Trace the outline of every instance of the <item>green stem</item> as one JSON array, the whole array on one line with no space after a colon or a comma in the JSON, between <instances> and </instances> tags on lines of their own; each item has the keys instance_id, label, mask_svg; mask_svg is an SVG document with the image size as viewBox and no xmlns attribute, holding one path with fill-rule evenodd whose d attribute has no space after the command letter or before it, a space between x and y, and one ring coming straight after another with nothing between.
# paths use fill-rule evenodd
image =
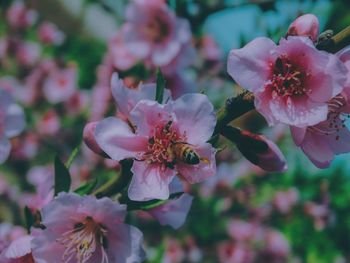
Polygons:
<instances>
[{"instance_id":1,"label":"green stem","mask_svg":"<svg viewBox=\"0 0 350 263\"><path fill-rule=\"evenodd\" d=\"M350 26L348 26L340 32L329 39L324 41L317 45L317 48L331 53L335 53L339 51L350 44Z\"/></svg>"}]
</instances>

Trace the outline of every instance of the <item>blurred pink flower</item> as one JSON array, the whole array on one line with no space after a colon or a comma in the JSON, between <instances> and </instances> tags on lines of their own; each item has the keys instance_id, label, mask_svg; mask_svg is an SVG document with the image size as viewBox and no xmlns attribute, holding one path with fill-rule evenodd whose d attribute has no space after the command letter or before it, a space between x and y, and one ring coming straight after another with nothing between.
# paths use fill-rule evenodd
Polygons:
<instances>
[{"instance_id":1,"label":"blurred pink flower","mask_svg":"<svg viewBox=\"0 0 350 263\"><path fill-rule=\"evenodd\" d=\"M6 91L0 88L0 164L4 162L8 157L10 153L11 149L11 145L9 139L18 135L24 130L25 124L25 116L23 111L21 107L17 105L11 95Z\"/></svg>"},{"instance_id":2,"label":"blurred pink flower","mask_svg":"<svg viewBox=\"0 0 350 263\"><path fill-rule=\"evenodd\" d=\"M63 69L55 68L51 70L43 85L43 93L45 97L49 102L54 104L57 103L64 102L70 99L75 93L77 89L77 70L75 65L69 65L68 67Z\"/></svg>"},{"instance_id":3,"label":"blurred pink flower","mask_svg":"<svg viewBox=\"0 0 350 263\"><path fill-rule=\"evenodd\" d=\"M276 258L280 259L280 261L276 261L278 262L285 262L290 252L290 247L288 241L283 235L283 234L275 230L273 230L267 229L265 235L265 242L264 253L267 253L269 257L271 257L275 259L276 260ZM271 262L276 262L272 260L271 260ZM282 261L281 261L282 258L284 260Z\"/></svg>"},{"instance_id":4,"label":"blurred pink flower","mask_svg":"<svg viewBox=\"0 0 350 263\"><path fill-rule=\"evenodd\" d=\"M289 212L294 205L298 202L299 197L299 193L297 189L295 188L291 188L285 191L280 191L276 192L273 198L273 204L276 209L280 212L284 214Z\"/></svg>"},{"instance_id":5,"label":"blurred pink flower","mask_svg":"<svg viewBox=\"0 0 350 263\"><path fill-rule=\"evenodd\" d=\"M39 61L41 54L41 49L40 45L34 42L23 42L21 43L20 43L16 52L16 57L20 65L28 66L32 66L37 62Z\"/></svg>"},{"instance_id":6,"label":"blurred pink flower","mask_svg":"<svg viewBox=\"0 0 350 263\"><path fill-rule=\"evenodd\" d=\"M0 253L1 253L15 240L26 235L26 231L23 227L19 226L14 226L8 223L1 223L0 226Z\"/></svg>"},{"instance_id":7,"label":"blurred pink flower","mask_svg":"<svg viewBox=\"0 0 350 263\"><path fill-rule=\"evenodd\" d=\"M327 102L332 98L341 92L345 84L348 71L341 61L335 55L322 51L318 51L310 39L306 37L296 36L291 36L286 39L281 39L280 44L276 46L273 41L267 38L258 38L249 43L241 49L231 50L228 62L228 72L237 82L241 86L254 93L255 97L255 107L267 120L270 125L280 122L299 127L304 127L317 124L327 118L328 107Z\"/></svg>"},{"instance_id":8,"label":"blurred pink flower","mask_svg":"<svg viewBox=\"0 0 350 263\"><path fill-rule=\"evenodd\" d=\"M185 258L185 252L179 241L173 238L167 238L165 244L165 252L161 262L164 263L182 263Z\"/></svg>"},{"instance_id":9,"label":"blurred pink flower","mask_svg":"<svg viewBox=\"0 0 350 263\"><path fill-rule=\"evenodd\" d=\"M63 32L62 32L58 29L56 25L50 22L43 22L38 29L38 36L41 42L45 44L50 44L59 45L63 42L65 37Z\"/></svg>"},{"instance_id":10,"label":"blurred pink flower","mask_svg":"<svg viewBox=\"0 0 350 263\"><path fill-rule=\"evenodd\" d=\"M328 101L328 112L326 120L316 125L302 128L295 127L291 127L291 131L293 139L296 145L300 147L310 160L319 168L325 168L329 166L335 155L350 152L350 144L348 143L350 139L350 132L346 125L346 120L348 119L350 112L350 105L349 101L350 97L350 78L347 74L348 78L348 82L344 86L344 90L339 94ZM337 55L347 68L350 71L350 48L347 48L337 53Z\"/></svg>"},{"instance_id":11,"label":"blurred pink flower","mask_svg":"<svg viewBox=\"0 0 350 263\"><path fill-rule=\"evenodd\" d=\"M32 251L34 259L39 262L45 263L58 262L62 261L67 262L102 262L117 263L119 262L132 263L142 262L144 255L142 246L142 234L137 228L123 223L126 213L126 206L114 202L107 198L97 199L91 196L86 196L82 197L76 194L70 193L60 193L52 202L42 209L42 223L46 228L43 230L38 230L32 241Z\"/></svg>"},{"instance_id":12,"label":"blurred pink flower","mask_svg":"<svg viewBox=\"0 0 350 263\"><path fill-rule=\"evenodd\" d=\"M247 222L242 220L236 219L232 219L229 224L228 227L228 233L235 241L240 242L257 242L261 240L263 235L263 228L258 224L254 222Z\"/></svg>"},{"instance_id":13,"label":"blurred pink flower","mask_svg":"<svg viewBox=\"0 0 350 263\"><path fill-rule=\"evenodd\" d=\"M34 158L37 155L39 147L39 135L35 132L28 132L23 136L19 138L15 138L13 141L13 151L11 155L14 159L21 160L26 160Z\"/></svg>"},{"instance_id":14,"label":"blurred pink flower","mask_svg":"<svg viewBox=\"0 0 350 263\"><path fill-rule=\"evenodd\" d=\"M202 57L207 60L212 61L219 61L222 57L223 56L222 52L219 47L215 41L211 36L207 35L205 35L201 40L200 45L200 49Z\"/></svg>"},{"instance_id":15,"label":"blurred pink flower","mask_svg":"<svg viewBox=\"0 0 350 263\"><path fill-rule=\"evenodd\" d=\"M253 263L254 261L255 255L254 251L249 249L249 248L242 245L241 244L230 241L226 241L219 244L218 249L218 258L220 263Z\"/></svg>"},{"instance_id":16,"label":"blurred pink flower","mask_svg":"<svg viewBox=\"0 0 350 263\"><path fill-rule=\"evenodd\" d=\"M134 163L132 169L133 175L129 190L129 197L133 200L141 201L153 199L167 199L169 195L169 184L177 173L190 183L197 183L215 174L216 170L215 157L215 149L206 142L212 135L216 120L213 107L207 97L201 94L187 94L174 101L171 101L164 105L159 104L154 101L140 100L130 114L130 126L122 120L112 117L106 118L98 123L95 130L95 138L101 149L113 159L118 161L128 158L134 158ZM192 157L196 159L193 164L189 164L182 157L178 158L179 147L190 147L195 153L191 153Z\"/></svg>"},{"instance_id":17,"label":"blurred pink flower","mask_svg":"<svg viewBox=\"0 0 350 263\"><path fill-rule=\"evenodd\" d=\"M65 103L65 108L68 114L71 115L76 115L83 112L83 111L87 109L90 103L91 97L91 93L86 92L81 90L76 90L76 91Z\"/></svg>"},{"instance_id":18,"label":"blurred pink flower","mask_svg":"<svg viewBox=\"0 0 350 263\"><path fill-rule=\"evenodd\" d=\"M36 11L35 10L31 10L26 7L24 3L24 1L19 0L15 0L9 8L6 13L6 17L8 22L12 27L17 28L24 28L28 27L32 25L36 22L38 16Z\"/></svg>"},{"instance_id":19,"label":"blurred pink flower","mask_svg":"<svg viewBox=\"0 0 350 263\"><path fill-rule=\"evenodd\" d=\"M297 18L290 26L287 33L287 37L290 36L305 36L310 38L313 42L317 42L318 37L319 33L319 23L318 19L315 15L311 14L306 14Z\"/></svg>"},{"instance_id":20,"label":"blurred pink flower","mask_svg":"<svg viewBox=\"0 0 350 263\"><path fill-rule=\"evenodd\" d=\"M54 136L59 130L61 126L59 117L55 111L54 109L51 109L46 112L41 117L37 122L37 130L39 134L44 135L49 135Z\"/></svg>"}]
</instances>

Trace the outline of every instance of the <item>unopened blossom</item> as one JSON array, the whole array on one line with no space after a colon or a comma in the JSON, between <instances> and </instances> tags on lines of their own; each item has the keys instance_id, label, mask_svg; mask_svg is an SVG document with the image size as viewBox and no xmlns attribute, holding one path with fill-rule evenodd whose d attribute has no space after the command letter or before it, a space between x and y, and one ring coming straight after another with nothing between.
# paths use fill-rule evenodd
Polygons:
<instances>
[{"instance_id":1,"label":"unopened blossom","mask_svg":"<svg viewBox=\"0 0 350 263\"><path fill-rule=\"evenodd\" d=\"M302 128L295 127L291 127L291 134L296 145L300 147L309 159L319 168L325 168L329 166L336 155L350 152L350 132L346 125L346 122L350 113L350 77L344 85L344 90L328 101L328 111L326 120L316 125ZM347 48L336 54L350 71L350 48Z\"/></svg>"},{"instance_id":2,"label":"unopened blossom","mask_svg":"<svg viewBox=\"0 0 350 263\"><path fill-rule=\"evenodd\" d=\"M98 123L95 130L95 139L102 150L113 159L117 161L133 157L134 162L131 170L134 174L128 191L129 197L133 200L167 199L169 195L169 184L177 174L190 183L197 183L215 174L216 169L215 158L215 149L206 142L212 135L216 121L213 107L206 96L199 94L186 94L174 101L162 105L154 101L146 100L139 101L130 113L129 121L132 126L120 119L112 117L106 118Z\"/></svg>"},{"instance_id":3,"label":"unopened blossom","mask_svg":"<svg viewBox=\"0 0 350 263\"><path fill-rule=\"evenodd\" d=\"M138 0L133 0L127 8L126 11L126 22L123 37L130 53L135 57L141 60L148 60L155 66L164 66L170 63L179 53L184 45L190 42L191 37L191 33L189 25L187 21L176 17L175 13L172 12L164 1L154 0L150 1Z\"/></svg>"},{"instance_id":4,"label":"unopened blossom","mask_svg":"<svg viewBox=\"0 0 350 263\"><path fill-rule=\"evenodd\" d=\"M43 85L43 93L46 99L51 103L58 103L67 101L72 96L73 96L76 91L77 87L77 70L75 65L70 65L66 68L61 69L57 68L51 70Z\"/></svg>"},{"instance_id":5,"label":"unopened blossom","mask_svg":"<svg viewBox=\"0 0 350 263\"><path fill-rule=\"evenodd\" d=\"M287 37L290 36L304 36L308 37L314 42L316 42L319 34L319 23L318 19L315 15L311 14L306 14L297 18L290 26L287 32Z\"/></svg>"},{"instance_id":6,"label":"unopened blossom","mask_svg":"<svg viewBox=\"0 0 350 263\"><path fill-rule=\"evenodd\" d=\"M290 36L286 39L282 39L277 46L272 40L262 37L253 40L244 47L240 49L231 50L228 61L228 72L239 85L255 94L255 107L267 120L270 125L276 124L280 122L298 127L304 127L317 124L327 118L328 110L328 101L341 92L345 84L348 71L338 57L332 54L317 50L312 42L308 37L298 36Z\"/></svg>"},{"instance_id":7,"label":"unopened blossom","mask_svg":"<svg viewBox=\"0 0 350 263\"><path fill-rule=\"evenodd\" d=\"M0 164L4 162L8 157L10 153L11 149L11 145L9 139L18 135L22 132L25 126L25 118L24 113L21 107L17 105L11 95L7 91L0 89Z\"/></svg>"},{"instance_id":8,"label":"unopened blossom","mask_svg":"<svg viewBox=\"0 0 350 263\"><path fill-rule=\"evenodd\" d=\"M70 193L61 193L49 204L42 209L42 223L46 228L36 232L32 241L32 253L35 261L42 263L59 263L64 262L71 263L75 262L80 263L93 263L97 262L106 263L135 263L142 262L144 254L141 246L142 240L142 234L137 228L123 223L126 213L126 207L107 198L97 199L91 196L86 196L82 197L76 194Z\"/></svg>"},{"instance_id":9,"label":"unopened blossom","mask_svg":"<svg viewBox=\"0 0 350 263\"><path fill-rule=\"evenodd\" d=\"M26 7L24 3L24 1L18 0L14 1L13 2L9 8L6 13L6 16L7 20L12 27L17 28L24 28L28 27L32 25L36 22L38 16L36 11L35 10L31 10Z\"/></svg>"},{"instance_id":10,"label":"unopened blossom","mask_svg":"<svg viewBox=\"0 0 350 263\"><path fill-rule=\"evenodd\" d=\"M0 255L0 261L3 263L35 263L31 253L31 243L32 237L28 235L24 235L26 236L20 237L18 238L11 243Z\"/></svg>"},{"instance_id":11,"label":"unopened blossom","mask_svg":"<svg viewBox=\"0 0 350 263\"><path fill-rule=\"evenodd\" d=\"M50 44L57 45L61 44L64 40L65 37L63 32L60 31L55 24L48 22L43 22L38 29L38 35L41 42L45 44Z\"/></svg>"}]
</instances>

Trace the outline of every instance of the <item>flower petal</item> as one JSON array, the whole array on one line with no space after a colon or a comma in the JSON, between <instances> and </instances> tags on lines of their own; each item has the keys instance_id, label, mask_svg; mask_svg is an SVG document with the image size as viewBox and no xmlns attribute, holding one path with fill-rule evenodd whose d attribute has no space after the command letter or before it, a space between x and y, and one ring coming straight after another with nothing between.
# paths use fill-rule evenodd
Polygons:
<instances>
[{"instance_id":1,"label":"flower petal","mask_svg":"<svg viewBox=\"0 0 350 263\"><path fill-rule=\"evenodd\" d=\"M98 144L105 153L113 159L119 161L127 158L131 158L136 157L137 153L142 152L147 149L148 139L145 137L138 136L134 134L128 124L119 119L113 117L109 117L99 122L96 127L95 132L95 137Z\"/></svg>"}]
</instances>

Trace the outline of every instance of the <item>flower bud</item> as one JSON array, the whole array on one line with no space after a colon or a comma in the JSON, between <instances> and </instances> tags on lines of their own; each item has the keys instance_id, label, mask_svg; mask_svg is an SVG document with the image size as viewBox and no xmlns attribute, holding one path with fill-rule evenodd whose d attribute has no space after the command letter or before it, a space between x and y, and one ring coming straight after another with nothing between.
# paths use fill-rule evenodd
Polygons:
<instances>
[{"instance_id":1,"label":"flower bud","mask_svg":"<svg viewBox=\"0 0 350 263\"><path fill-rule=\"evenodd\" d=\"M316 42L319 34L319 22L316 16L315 16L311 14L306 14L299 17L291 24L289 28L286 36L308 36L314 42Z\"/></svg>"},{"instance_id":2,"label":"flower bud","mask_svg":"<svg viewBox=\"0 0 350 263\"><path fill-rule=\"evenodd\" d=\"M104 157L107 157L107 154L102 150L98 144L95 139L95 134L94 136L96 125L99 123L97 122L90 122L84 127L83 134L83 139L85 143L88 147L91 150L95 153Z\"/></svg>"}]
</instances>

